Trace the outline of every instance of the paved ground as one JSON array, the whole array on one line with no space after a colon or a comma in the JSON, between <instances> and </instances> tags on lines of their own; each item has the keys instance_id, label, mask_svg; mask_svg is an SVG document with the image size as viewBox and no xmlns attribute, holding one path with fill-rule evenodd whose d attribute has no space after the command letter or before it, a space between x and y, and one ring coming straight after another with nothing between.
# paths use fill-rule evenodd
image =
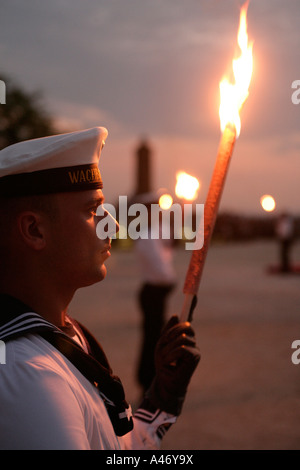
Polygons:
<instances>
[{"instance_id":1,"label":"paved ground","mask_svg":"<svg viewBox=\"0 0 300 470\"><path fill-rule=\"evenodd\" d=\"M163 448L176 450L211 449L300 449L300 365L294 365L291 360L292 351L291 344L296 339L300 340L300 275L270 275L266 273L267 266L277 261L277 246L269 241L243 244L213 245L210 249L199 294L199 299L193 322L202 354L201 362L192 380L182 415L165 438ZM140 319L135 296L139 284L133 252L114 249L107 265L109 273L104 283L78 291L71 305L71 314L86 324L103 344L114 370L122 379L130 402L135 405L139 398L139 391L133 377L140 337L139 323ZM191 252L181 249L176 252L175 262L179 280L177 289L170 301L169 314L176 313L182 304L183 298L181 291ZM300 245L294 247L293 258L300 262Z\"/></svg>"}]
</instances>

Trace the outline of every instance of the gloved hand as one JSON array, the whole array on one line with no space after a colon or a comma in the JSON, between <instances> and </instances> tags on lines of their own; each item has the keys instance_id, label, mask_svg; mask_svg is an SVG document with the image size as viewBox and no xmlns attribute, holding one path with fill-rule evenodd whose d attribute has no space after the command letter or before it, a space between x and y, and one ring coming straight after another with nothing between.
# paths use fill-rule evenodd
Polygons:
<instances>
[{"instance_id":1,"label":"gloved hand","mask_svg":"<svg viewBox=\"0 0 300 470\"><path fill-rule=\"evenodd\" d=\"M180 414L190 380L200 360L200 355L199 350L196 345L195 334L189 322L179 322L178 316L172 316L165 327L157 344L155 352L155 359L156 375L150 387L145 396L151 403L155 407L177 416Z\"/></svg>"}]
</instances>

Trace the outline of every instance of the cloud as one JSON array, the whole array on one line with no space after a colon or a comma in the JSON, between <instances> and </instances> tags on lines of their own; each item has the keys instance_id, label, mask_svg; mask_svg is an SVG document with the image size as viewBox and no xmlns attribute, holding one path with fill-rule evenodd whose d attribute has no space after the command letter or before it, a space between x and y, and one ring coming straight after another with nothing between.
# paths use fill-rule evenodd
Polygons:
<instances>
[{"instance_id":1,"label":"cloud","mask_svg":"<svg viewBox=\"0 0 300 470\"><path fill-rule=\"evenodd\" d=\"M56 128L61 132L69 132L77 130L99 126L109 127L118 136L122 135L125 131L122 127L121 123L116 122L108 113L95 106L85 106L83 105L65 101L52 101L49 105L53 111L53 115L55 116L54 121Z\"/></svg>"},{"instance_id":2,"label":"cloud","mask_svg":"<svg viewBox=\"0 0 300 470\"><path fill-rule=\"evenodd\" d=\"M181 162L204 179L203 188L207 187L219 137L218 107L219 103L218 83L230 65L236 46L240 2L233 0L145 0L54 0L50 2L12 0L3 2L0 21L0 69L29 90L41 89L61 129L105 125L110 132L105 153L111 156L103 161L111 192L130 192L134 168L134 149L141 135L148 137L157 151L156 176L158 185L172 185L173 175ZM235 160L229 176L231 188L224 193L224 203L234 206L245 203L236 195L243 189L245 168L253 183L247 198L249 211L259 181L268 182L272 187L285 188L287 202L295 187L299 143L298 136L300 106L291 103L291 82L300 79L298 65L300 61L299 34L299 0L266 0L259 2L251 0L248 12L249 34L254 40L254 73L249 96L242 112L242 129L237 148L243 150L243 158ZM120 166L119 181L110 165L112 160ZM279 172L285 176L281 181Z\"/></svg>"}]
</instances>

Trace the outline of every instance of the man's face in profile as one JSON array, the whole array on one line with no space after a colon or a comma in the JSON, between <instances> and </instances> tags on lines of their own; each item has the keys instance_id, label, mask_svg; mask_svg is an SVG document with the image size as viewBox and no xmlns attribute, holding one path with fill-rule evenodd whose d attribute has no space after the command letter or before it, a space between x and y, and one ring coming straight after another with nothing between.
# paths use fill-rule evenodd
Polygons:
<instances>
[{"instance_id":1,"label":"man's face in profile","mask_svg":"<svg viewBox=\"0 0 300 470\"><path fill-rule=\"evenodd\" d=\"M53 196L56 200L57 214L55 221L49 228L51 234L49 248L49 256L53 256L53 261L56 266L58 275L66 285L72 286L76 289L82 287L90 285L103 280L106 275L105 261L110 257L110 238L100 239L96 233L96 226L102 217L112 217L105 210L103 216L96 216L98 206L104 203L104 197L101 189L70 193L61 193ZM116 231L118 231L118 225L116 221Z\"/></svg>"}]
</instances>

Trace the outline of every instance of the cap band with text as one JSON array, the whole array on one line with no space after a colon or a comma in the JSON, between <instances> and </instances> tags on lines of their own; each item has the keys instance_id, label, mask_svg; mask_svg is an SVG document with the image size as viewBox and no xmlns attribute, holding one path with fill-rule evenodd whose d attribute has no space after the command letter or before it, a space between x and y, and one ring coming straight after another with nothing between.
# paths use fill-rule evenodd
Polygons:
<instances>
[{"instance_id":1,"label":"cap band with text","mask_svg":"<svg viewBox=\"0 0 300 470\"><path fill-rule=\"evenodd\" d=\"M103 189L103 184L99 168L96 164L81 165L66 167L46 169L32 172L7 175L0 178L0 197L15 197L47 194L63 192L84 191L94 189Z\"/></svg>"}]
</instances>

